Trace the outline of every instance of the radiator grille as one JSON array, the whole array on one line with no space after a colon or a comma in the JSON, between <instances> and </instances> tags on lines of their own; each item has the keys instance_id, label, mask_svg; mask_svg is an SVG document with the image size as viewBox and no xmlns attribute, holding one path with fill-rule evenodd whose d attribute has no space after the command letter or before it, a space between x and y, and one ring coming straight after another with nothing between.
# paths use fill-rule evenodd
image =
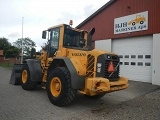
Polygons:
<instances>
[{"instance_id":1,"label":"radiator grille","mask_svg":"<svg viewBox=\"0 0 160 120\"><path fill-rule=\"evenodd\" d=\"M87 64L86 73L86 77L93 77L94 75L94 69L95 57L94 56L89 54L87 57Z\"/></svg>"}]
</instances>

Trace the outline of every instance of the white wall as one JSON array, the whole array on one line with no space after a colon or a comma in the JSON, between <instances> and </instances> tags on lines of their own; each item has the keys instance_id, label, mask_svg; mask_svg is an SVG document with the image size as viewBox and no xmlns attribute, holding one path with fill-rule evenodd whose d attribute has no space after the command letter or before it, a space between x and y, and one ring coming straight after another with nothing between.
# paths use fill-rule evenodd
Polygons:
<instances>
[{"instance_id":1,"label":"white wall","mask_svg":"<svg viewBox=\"0 0 160 120\"><path fill-rule=\"evenodd\" d=\"M152 61L153 59L152 64L153 64L152 67L153 65L152 70L152 84L159 85L160 85L160 33L158 34L154 34L153 37L153 57Z\"/></svg>"},{"instance_id":2,"label":"white wall","mask_svg":"<svg viewBox=\"0 0 160 120\"><path fill-rule=\"evenodd\" d=\"M96 40L95 43L95 48L97 49L104 50L110 52L111 52L111 39L106 39L104 40Z\"/></svg>"}]
</instances>

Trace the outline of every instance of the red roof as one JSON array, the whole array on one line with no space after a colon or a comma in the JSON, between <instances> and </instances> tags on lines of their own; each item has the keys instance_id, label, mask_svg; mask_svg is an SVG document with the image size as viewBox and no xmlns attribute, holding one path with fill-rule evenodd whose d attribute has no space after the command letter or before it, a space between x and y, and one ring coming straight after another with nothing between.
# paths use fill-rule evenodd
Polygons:
<instances>
[{"instance_id":1,"label":"red roof","mask_svg":"<svg viewBox=\"0 0 160 120\"><path fill-rule=\"evenodd\" d=\"M3 50L0 50L0 55L3 55Z\"/></svg>"}]
</instances>

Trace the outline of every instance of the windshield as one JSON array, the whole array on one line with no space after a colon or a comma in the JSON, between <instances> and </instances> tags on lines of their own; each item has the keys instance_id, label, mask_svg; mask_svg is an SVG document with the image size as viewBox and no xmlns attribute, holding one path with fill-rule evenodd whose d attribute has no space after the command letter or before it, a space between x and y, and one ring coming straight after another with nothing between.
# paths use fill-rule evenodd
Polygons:
<instances>
[{"instance_id":1,"label":"windshield","mask_svg":"<svg viewBox=\"0 0 160 120\"><path fill-rule=\"evenodd\" d=\"M81 32L75 31L70 28L65 28L64 35L64 46L69 47L78 47L83 48L84 46L84 42L85 42L84 38L84 34Z\"/></svg>"}]
</instances>

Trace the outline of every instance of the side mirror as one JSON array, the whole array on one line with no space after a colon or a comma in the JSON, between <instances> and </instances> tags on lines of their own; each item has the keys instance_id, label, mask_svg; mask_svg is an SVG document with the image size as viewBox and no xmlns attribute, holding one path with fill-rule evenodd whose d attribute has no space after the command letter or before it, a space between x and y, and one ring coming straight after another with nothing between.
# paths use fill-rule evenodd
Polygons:
<instances>
[{"instance_id":1,"label":"side mirror","mask_svg":"<svg viewBox=\"0 0 160 120\"><path fill-rule=\"evenodd\" d=\"M46 39L46 33L48 32L44 31L42 33L42 38L45 39Z\"/></svg>"}]
</instances>

